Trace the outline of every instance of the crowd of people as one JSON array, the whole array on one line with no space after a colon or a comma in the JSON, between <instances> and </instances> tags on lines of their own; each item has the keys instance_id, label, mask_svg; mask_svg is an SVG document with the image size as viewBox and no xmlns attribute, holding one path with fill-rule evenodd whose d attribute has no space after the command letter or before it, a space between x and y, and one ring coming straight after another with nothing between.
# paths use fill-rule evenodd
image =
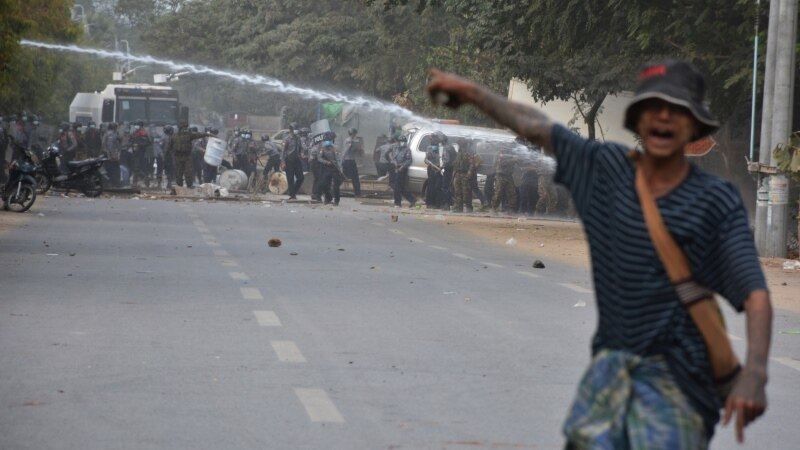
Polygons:
<instances>
[{"instance_id":1,"label":"crowd of people","mask_svg":"<svg viewBox=\"0 0 800 450\"><path fill-rule=\"evenodd\" d=\"M108 160L105 165L111 187L141 186L171 189L172 185L192 187L196 184L216 182L218 167L205 162L204 157L209 138L219 136L219 129L206 127L202 132L183 121L176 129L171 126L152 126L141 120L130 123L60 123L55 136L47 137L40 134L40 117L22 112L5 120L0 115L0 155L5 169L6 147L14 160L18 151L26 148L41 159L49 141L59 144L61 169L66 173L68 161L106 156ZM527 148L529 152L542 152L538 148L520 140L517 146L500 146L499 151L489 152L492 164L485 164L476 148L476 142L456 139L451 143L443 132L437 131L431 137L425 156L428 178L423 194L427 208L463 212L473 212L473 198L479 200L483 211L527 214L553 214L558 204L558 195L551 174L520 154L520 148ZM282 171L287 179L289 199L296 199L307 172L313 175L311 200L337 205L340 199L340 185L349 178L356 198L362 195L357 161L364 156L364 142L357 129L351 127L341 145L336 144L337 134L331 131L312 137L310 129L291 123L280 147L265 133L256 141L251 130L235 128L226 142L231 161L223 161L221 165L243 171L249 177L258 174L261 165L264 179ZM410 207L416 207L417 199L408 187L408 172L413 160L406 136L394 128L390 138L379 139L374 152L375 167L379 177L387 177L393 192L394 206L400 207L404 198ZM487 176L482 190L478 181L478 171Z\"/></svg>"}]
</instances>

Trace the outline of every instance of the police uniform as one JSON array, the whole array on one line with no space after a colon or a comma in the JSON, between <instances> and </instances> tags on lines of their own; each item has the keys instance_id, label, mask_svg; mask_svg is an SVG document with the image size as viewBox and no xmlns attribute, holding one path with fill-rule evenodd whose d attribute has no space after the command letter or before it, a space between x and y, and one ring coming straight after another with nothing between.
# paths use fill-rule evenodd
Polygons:
<instances>
[{"instance_id":1,"label":"police uniform","mask_svg":"<svg viewBox=\"0 0 800 450\"><path fill-rule=\"evenodd\" d=\"M319 151L319 159L322 175L322 179L319 188L326 204L331 203L333 200L334 205L338 205L340 200L340 186L343 180L343 176L339 167L338 154L334 146L326 146L322 145Z\"/></svg>"},{"instance_id":2,"label":"police uniform","mask_svg":"<svg viewBox=\"0 0 800 450\"><path fill-rule=\"evenodd\" d=\"M285 169L287 179L289 187L289 195L290 199L295 199L304 179L303 168L302 166L303 162L302 158L304 150L301 138L293 132L284 141L284 146L281 158L281 162Z\"/></svg>"}]
</instances>

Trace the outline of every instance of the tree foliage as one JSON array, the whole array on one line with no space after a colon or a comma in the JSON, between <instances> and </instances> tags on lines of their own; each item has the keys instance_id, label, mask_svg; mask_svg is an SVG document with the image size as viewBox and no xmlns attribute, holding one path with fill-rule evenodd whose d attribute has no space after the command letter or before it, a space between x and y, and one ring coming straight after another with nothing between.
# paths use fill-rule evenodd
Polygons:
<instances>
[{"instance_id":1,"label":"tree foliage","mask_svg":"<svg viewBox=\"0 0 800 450\"><path fill-rule=\"evenodd\" d=\"M417 0L417 8L426 11L440 11L457 16L467 46L494 62L495 78L517 77L526 81L536 98L543 101L558 99L576 101L591 124L595 112L606 96L633 87L635 70L646 61L670 57L690 60L709 76L711 108L723 119L738 105L747 102L750 96L753 27L756 13L754 2L745 0L684 0L673 2L658 2L651 0L601 0L589 2L581 0ZM379 3L390 9L407 4L409 0L360 0L365 4Z\"/></svg>"}]
</instances>

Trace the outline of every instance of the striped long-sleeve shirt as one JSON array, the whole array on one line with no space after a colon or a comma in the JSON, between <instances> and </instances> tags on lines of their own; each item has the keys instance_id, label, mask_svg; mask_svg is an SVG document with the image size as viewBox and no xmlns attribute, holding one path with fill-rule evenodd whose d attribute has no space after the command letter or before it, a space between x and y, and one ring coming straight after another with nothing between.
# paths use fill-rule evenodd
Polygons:
<instances>
[{"instance_id":1,"label":"striped long-sleeve shirt","mask_svg":"<svg viewBox=\"0 0 800 450\"><path fill-rule=\"evenodd\" d=\"M628 148L618 144L589 141L560 126L555 126L552 133L552 143L558 165L555 180L568 187L583 223L590 247L593 276L599 315L599 324L591 345L594 353L603 348L626 350L641 355L664 354L677 383L693 405L703 416L710 436L719 417L719 404L714 389L709 361L703 339L688 313L680 302L650 239L634 185L634 165L627 159ZM724 297L738 311L742 311L744 302L753 291L767 288L749 228L745 209L739 192L730 182L692 166L689 175L678 187L656 200L665 224L687 257L696 281Z\"/></svg>"}]
</instances>

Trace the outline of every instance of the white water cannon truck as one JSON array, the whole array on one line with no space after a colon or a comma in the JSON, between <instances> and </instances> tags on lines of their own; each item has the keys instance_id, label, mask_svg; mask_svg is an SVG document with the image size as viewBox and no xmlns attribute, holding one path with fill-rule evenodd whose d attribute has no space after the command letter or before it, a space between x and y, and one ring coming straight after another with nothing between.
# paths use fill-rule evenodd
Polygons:
<instances>
[{"instance_id":1,"label":"white water cannon truck","mask_svg":"<svg viewBox=\"0 0 800 450\"><path fill-rule=\"evenodd\" d=\"M85 125L92 121L97 124L114 122L119 124L127 122L132 123L140 119L147 125L163 126L168 125L177 125L180 120L188 121L188 108L180 105L178 91L168 86L163 86L140 84L108 84L104 90L90 93L77 93L70 106L69 113L70 123L79 122Z\"/></svg>"}]
</instances>

